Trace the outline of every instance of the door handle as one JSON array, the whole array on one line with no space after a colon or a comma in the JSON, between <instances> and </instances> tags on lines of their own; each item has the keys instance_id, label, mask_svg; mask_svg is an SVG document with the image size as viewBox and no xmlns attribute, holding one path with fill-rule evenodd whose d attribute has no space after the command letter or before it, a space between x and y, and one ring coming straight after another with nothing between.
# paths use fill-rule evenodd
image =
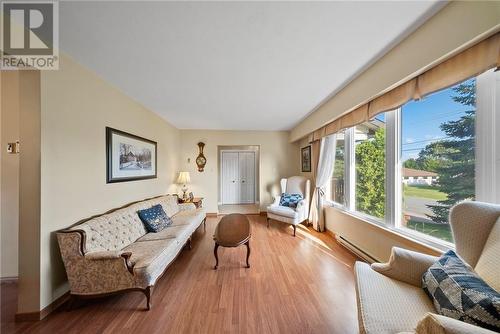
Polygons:
<instances>
[{"instance_id":1,"label":"door handle","mask_svg":"<svg viewBox=\"0 0 500 334\"><path fill-rule=\"evenodd\" d=\"M242 183L245 183L245 180L242 180Z\"/></svg>"},{"instance_id":2,"label":"door handle","mask_svg":"<svg viewBox=\"0 0 500 334\"><path fill-rule=\"evenodd\" d=\"M235 180L233 180L232 183L235 183Z\"/></svg>"}]
</instances>

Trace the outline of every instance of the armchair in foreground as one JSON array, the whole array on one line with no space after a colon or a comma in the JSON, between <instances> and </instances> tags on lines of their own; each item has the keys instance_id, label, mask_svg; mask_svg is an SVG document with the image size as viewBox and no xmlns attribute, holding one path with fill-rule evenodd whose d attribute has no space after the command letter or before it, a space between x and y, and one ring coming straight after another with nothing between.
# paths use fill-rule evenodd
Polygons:
<instances>
[{"instance_id":1,"label":"armchair in foreground","mask_svg":"<svg viewBox=\"0 0 500 334\"><path fill-rule=\"evenodd\" d=\"M355 268L355 279L357 295L358 314L360 333L415 333L420 334L453 333L459 334L476 333L493 334L492 331L448 317L438 315L432 302L422 288L422 276L438 258L433 256L404 249L394 247L388 263L375 263L371 265L356 261ZM462 202L453 207L450 214L450 222L455 242L456 253L474 269L475 273L495 290L500 291L500 205L477 202Z\"/></svg>"}]
</instances>

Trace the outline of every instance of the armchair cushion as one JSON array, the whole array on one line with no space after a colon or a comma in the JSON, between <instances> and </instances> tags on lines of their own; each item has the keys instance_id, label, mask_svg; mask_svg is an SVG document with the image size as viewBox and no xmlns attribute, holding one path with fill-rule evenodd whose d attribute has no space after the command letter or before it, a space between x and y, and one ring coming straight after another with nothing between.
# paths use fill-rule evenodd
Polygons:
<instances>
[{"instance_id":1,"label":"armchair cushion","mask_svg":"<svg viewBox=\"0 0 500 334\"><path fill-rule=\"evenodd\" d=\"M357 295L359 325L360 333L366 333L370 334L379 333L388 333L413 332L419 321L428 312L434 312L434 308L431 302L421 287L417 287L388 277L376 272L366 263L360 262L356 262L355 267L355 275Z\"/></svg>"},{"instance_id":2,"label":"armchair cushion","mask_svg":"<svg viewBox=\"0 0 500 334\"><path fill-rule=\"evenodd\" d=\"M132 266L136 285L143 288L154 284L165 268L175 257L178 249L184 246L175 239L163 239L161 240L156 240L136 242L126 247L124 251L129 252L132 254L129 261L131 266Z\"/></svg>"},{"instance_id":3,"label":"armchair cushion","mask_svg":"<svg viewBox=\"0 0 500 334\"><path fill-rule=\"evenodd\" d=\"M422 278L424 291L426 291L433 301L438 313L459 320L496 331L500 331L500 294L487 285L472 269L469 265L462 261L454 252L450 250L441 257L436 263L432 265Z\"/></svg>"},{"instance_id":4,"label":"armchair cushion","mask_svg":"<svg viewBox=\"0 0 500 334\"><path fill-rule=\"evenodd\" d=\"M149 233L138 239L137 242L146 241L158 240L169 239L174 239L178 238L182 240L189 238L193 231L193 226L187 224L184 225L170 226L157 233Z\"/></svg>"},{"instance_id":5,"label":"armchair cushion","mask_svg":"<svg viewBox=\"0 0 500 334\"><path fill-rule=\"evenodd\" d=\"M268 213L269 213L294 219L298 217L298 212L294 209L290 207L284 206L271 206L267 208Z\"/></svg>"},{"instance_id":6,"label":"armchair cushion","mask_svg":"<svg viewBox=\"0 0 500 334\"><path fill-rule=\"evenodd\" d=\"M429 313L418 323L415 334L468 334L472 333L481 334L495 334L492 331L469 324L462 321L458 320L449 317L438 315L433 313Z\"/></svg>"},{"instance_id":7,"label":"armchair cushion","mask_svg":"<svg viewBox=\"0 0 500 334\"><path fill-rule=\"evenodd\" d=\"M297 205L303 198L302 194L293 194L283 193L280 198L280 201L279 205L282 206L294 208L298 206Z\"/></svg>"},{"instance_id":8,"label":"armchair cushion","mask_svg":"<svg viewBox=\"0 0 500 334\"><path fill-rule=\"evenodd\" d=\"M371 265L372 269L386 276L412 285L417 287L421 287L422 281L422 275L427 271L429 267L437 261L438 257L428 255L396 247L393 246L389 262L385 263L375 263Z\"/></svg>"}]
</instances>

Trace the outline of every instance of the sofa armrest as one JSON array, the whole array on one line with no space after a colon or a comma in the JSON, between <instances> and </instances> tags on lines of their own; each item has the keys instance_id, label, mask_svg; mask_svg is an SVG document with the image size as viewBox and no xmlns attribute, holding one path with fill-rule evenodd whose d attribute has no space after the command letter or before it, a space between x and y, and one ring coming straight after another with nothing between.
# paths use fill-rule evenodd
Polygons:
<instances>
[{"instance_id":1,"label":"sofa armrest","mask_svg":"<svg viewBox=\"0 0 500 334\"><path fill-rule=\"evenodd\" d=\"M133 274L133 270L134 264L130 260L132 253L130 252L126 252L119 250L115 251L99 251L86 253L84 256L85 260L96 261L102 261L118 259L123 259L128 271Z\"/></svg>"},{"instance_id":2,"label":"sofa armrest","mask_svg":"<svg viewBox=\"0 0 500 334\"><path fill-rule=\"evenodd\" d=\"M494 332L490 330L480 327L458 320L448 317L436 314L431 313L427 313L425 317L419 322L416 328L416 334L468 334L472 333L481 334L494 334Z\"/></svg>"},{"instance_id":3,"label":"sofa armrest","mask_svg":"<svg viewBox=\"0 0 500 334\"><path fill-rule=\"evenodd\" d=\"M388 277L419 287L421 286L421 280L423 275L431 265L437 261L438 257L428 255L404 249L397 247L393 247L389 261L386 263L375 263L371 265L372 269Z\"/></svg>"},{"instance_id":4,"label":"sofa armrest","mask_svg":"<svg viewBox=\"0 0 500 334\"><path fill-rule=\"evenodd\" d=\"M113 259L120 258L122 254L131 253L129 252L124 252L120 250L115 250L117 251L99 251L89 252L84 255L87 260L109 260Z\"/></svg>"},{"instance_id":5,"label":"sofa armrest","mask_svg":"<svg viewBox=\"0 0 500 334\"><path fill-rule=\"evenodd\" d=\"M135 276L133 272L133 263L131 263L131 252L116 251L92 252L86 252L85 247L85 232L81 230L66 230L58 231L57 236L62 258L65 268L72 294L82 295L106 293L136 287Z\"/></svg>"},{"instance_id":6,"label":"sofa armrest","mask_svg":"<svg viewBox=\"0 0 500 334\"><path fill-rule=\"evenodd\" d=\"M279 206L280 201L281 197L282 196L275 196L273 200L274 200L272 204L270 205L275 206Z\"/></svg>"},{"instance_id":7,"label":"sofa armrest","mask_svg":"<svg viewBox=\"0 0 500 334\"><path fill-rule=\"evenodd\" d=\"M179 205L178 203L179 211L187 211L194 210L196 209L196 205L193 203L180 203Z\"/></svg>"}]
</instances>

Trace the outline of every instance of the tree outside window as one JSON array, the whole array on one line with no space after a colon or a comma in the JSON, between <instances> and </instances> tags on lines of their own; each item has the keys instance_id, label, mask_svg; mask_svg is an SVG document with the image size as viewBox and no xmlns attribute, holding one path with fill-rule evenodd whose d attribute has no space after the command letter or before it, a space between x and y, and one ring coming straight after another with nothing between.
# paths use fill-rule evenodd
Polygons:
<instances>
[{"instance_id":1,"label":"tree outside window","mask_svg":"<svg viewBox=\"0 0 500 334\"><path fill-rule=\"evenodd\" d=\"M475 107L476 86L475 80L471 79L448 89L436 93L421 101L411 102L402 107L402 115L403 123L402 127L403 187L403 218L402 223L404 227L451 242L453 241L448 218L450 208L458 202L463 200L475 198ZM421 174L420 179L416 178L417 174ZM409 174L413 175L412 179Z\"/></svg>"},{"instance_id":2,"label":"tree outside window","mask_svg":"<svg viewBox=\"0 0 500 334\"><path fill-rule=\"evenodd\" d=\"M385 170L386 166L385 161L385 119L384 114L355 128L355 166L356 172L355 195L356 211L381 219L385 218Z\"/></svg>"}]
</instances>

